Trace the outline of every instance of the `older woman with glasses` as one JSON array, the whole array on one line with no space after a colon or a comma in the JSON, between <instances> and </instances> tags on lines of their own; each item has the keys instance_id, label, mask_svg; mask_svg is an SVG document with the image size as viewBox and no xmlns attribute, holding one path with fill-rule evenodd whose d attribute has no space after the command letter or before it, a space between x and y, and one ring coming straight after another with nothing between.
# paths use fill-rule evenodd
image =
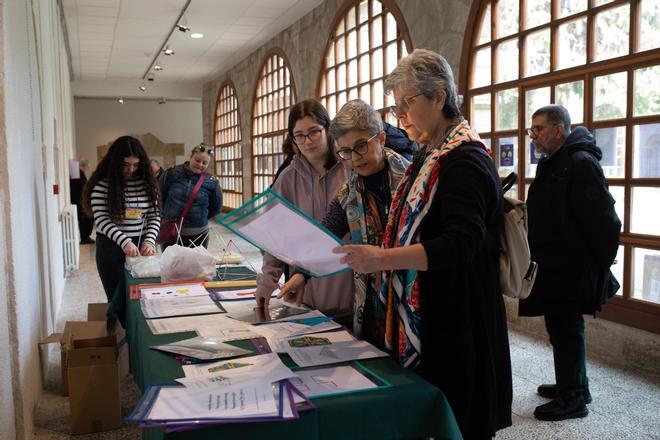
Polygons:
<instances>
[{"instance_id":1,"label":"older woman with glasses","mask_svg":"<svg viewBox=\"0 0 660 440\"><path fill-rule=\"evenodd\" d=\"M393 92L396 103L394 112L409 135L421 145L420 155L416 155L394 195L382 248L368 245L346 245L335 251L345 254L341 260L362 274L385 271L380 299L386 310L385 344L397 360L439 387L446 394L464 438L492 438L497 430L511 425L512 382L505 310L499 285L498 240L502 226L502 188L497 172L486 147L459 112L456 88L450 66L441 55L419 48L401 60L385 82L386 92Z\"/></svg>"},{"instance_id":2,"label":"older woman with glasses","mask_svg":"<svg viewBox=\"0 0 660 440\"><path fill-rule=\"evenodd\" d=\"M292 139L295 153L290 165L283 170L272 186L273 190L314 219L321 221L338 190L346 181L347 171L337 157L332 146L333 142L328 130L331 121L326 109L316 100L310 99L298 103L291 107L288 119L288 136ZM352 320L353 300L353 274L349 271L333 277L311 279L307 285L299 289L297 293L304 303L325 313L341 323L348 323ZM268 254L264 254L262 273L258 275L256 296L260 305L267 306L270 298L284 270L284 263Z\"/></svg>"},{"instance_id":3,"label":"older woman with glasses","mask_svg":"<svg viewBox=\"0 0 660 440\"><path fill-rule=\"evenodd\" d=\"M361 100L353 100L344 105L330 125L330 133L334 139L338 155L350 168L348 180L340 189L330 206L322 223L336 236L341 237L350 232L351 243L381 245L387 219L391 198L408 165L407 160L388 148L384 148L385 138L381 117L375 109ZM378 347L384 347L385 309L378 297L381 279L380 272L368 274L355 274L355 296L353 320L353 331ZM302 274L297 273L282 287L280 296L299 291L306 281Z\"/></svg>"},{"instance_id":4,"label":"older woman with glasses","mask_svg":"<svg viewBox=\"0 0 660 440\"><path fill-rule=\"evenodd\" d=\"M189 160L182 164L169 169L160 177L160 185L163 204L163 219L180 219L187 205L190 205L180 227L180 243L186 247L201 246L208 247L208 241L209 229L208 220L220 213L222 206L222 192L217 178L212 174L207 174L206 171L213 157L213 148L202 144L193 148ZM161 244L163 251L175 242ZM201 178L201 184L195 193L194 191Z\"/></svg>"}]
</instances>

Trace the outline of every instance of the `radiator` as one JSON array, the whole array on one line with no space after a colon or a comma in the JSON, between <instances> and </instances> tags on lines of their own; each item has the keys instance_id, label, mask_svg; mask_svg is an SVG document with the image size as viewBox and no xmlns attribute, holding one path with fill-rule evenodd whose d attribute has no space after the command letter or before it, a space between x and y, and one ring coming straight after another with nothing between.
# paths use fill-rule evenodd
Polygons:
<instances>
[{"instance_id":1,"label":"radiator","mask_svg":"<svg viewBox=\"0 0 660 440\"><path fill-rule=\"evenodd\" d=\"M63 240L63 256L65 276L69 274L73 270L78 269L80 256L80 247L79 245L80 237L77 219L77 209L75 205L67 205L62 212L61 216L61 220Z\"/></svg>"}]
</instances>

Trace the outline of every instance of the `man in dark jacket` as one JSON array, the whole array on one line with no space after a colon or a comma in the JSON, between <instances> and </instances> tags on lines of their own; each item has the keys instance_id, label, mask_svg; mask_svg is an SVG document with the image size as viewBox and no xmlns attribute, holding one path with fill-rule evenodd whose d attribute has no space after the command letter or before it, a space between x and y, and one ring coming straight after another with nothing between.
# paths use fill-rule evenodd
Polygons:
<instances>
[{"instance_id":1,"label":"man in dark jacket","mask_svg":"<svg viewBox=\"0 0 660 440\"><path fill-rule=\"evenodd\" d=\"M536 408L534 414L537 419L554 421L587 416L588 412L586 405L591 402L586 373L586 349L583 314L595 314L620 287L609 269L617 253L621 223L614 210L614 201L599 163L602 153L593 136L586 128L579 126L571 131L570 116L563 106L549 105L534 112L529 134L539 152L545 155L539 162L535 179L530 187L527 201L529 221L529 241L533 260L539 264L538 276L530 296L519 303L519 316L543 316L553 350L556 384L539 386L538 394L554 400Z\"/></svg>"},{"instance_id":2,"label":"man in dark jacket","mask_svg":"<svg viewBox=\"0 0 660 440\"><path fill-rule=\"evenodd\" d=\"M84 213L82 207L82 196L84 187L87 181L86 173L89 161L86 159L79 160L79 178L75 179L74 178L70 179L70 203L77 205L77 217L80 235L80 244L92 244L96 242L90 237L93 227L93 220Z\"/></svg>"}]
</instances>

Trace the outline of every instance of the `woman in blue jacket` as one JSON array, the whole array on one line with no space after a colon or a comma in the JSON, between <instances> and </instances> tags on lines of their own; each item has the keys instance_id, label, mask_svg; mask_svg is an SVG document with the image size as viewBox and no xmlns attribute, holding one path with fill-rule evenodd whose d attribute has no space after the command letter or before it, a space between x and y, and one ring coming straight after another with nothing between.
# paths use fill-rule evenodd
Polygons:
<instances>
[{"instance_id":1,"label":"woman in blue jacket","mask_svg":"<svg viewBox=\"0 0 660 440\"><path fill-rule=\"evenodd\" d=\"M213 157L213 148L201 144L193 148L189 161L169 169L161 176L160 186L163 203L163 219L179 219L189 198L200 178L204 180L192 203L191 207L182 224L181 231L181 244L188 247L201 246L208 247L209 219L220 213L222 206L222 192L217 178L213 175L205 172ZM163 251L175 242L162 244Z\"/></svg>"}]
</instances>

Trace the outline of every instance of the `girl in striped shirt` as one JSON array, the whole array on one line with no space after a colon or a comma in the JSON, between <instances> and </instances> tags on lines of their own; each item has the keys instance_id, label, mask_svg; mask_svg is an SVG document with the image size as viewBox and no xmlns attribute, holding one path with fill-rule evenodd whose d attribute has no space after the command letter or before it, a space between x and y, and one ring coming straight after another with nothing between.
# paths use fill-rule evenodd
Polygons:
<instances>
[{"instance_id":1,"label":"girl in striped shirt","mask_svg":"<svg viewBox=\"0 0 660 440\"><path fill-rule=\"evenodd\" d=\"M114 141L85 186L83 203L85 211L93 216L97 231L96 248L96 264L108 301L111 301L114 292L123 274L125 257L142 255L146 256L155 254L155 242L160 226L160 216L158 187L150 167L150 161L140 141L130 136L123 136Z\"/></svg>"}]
</instances>

